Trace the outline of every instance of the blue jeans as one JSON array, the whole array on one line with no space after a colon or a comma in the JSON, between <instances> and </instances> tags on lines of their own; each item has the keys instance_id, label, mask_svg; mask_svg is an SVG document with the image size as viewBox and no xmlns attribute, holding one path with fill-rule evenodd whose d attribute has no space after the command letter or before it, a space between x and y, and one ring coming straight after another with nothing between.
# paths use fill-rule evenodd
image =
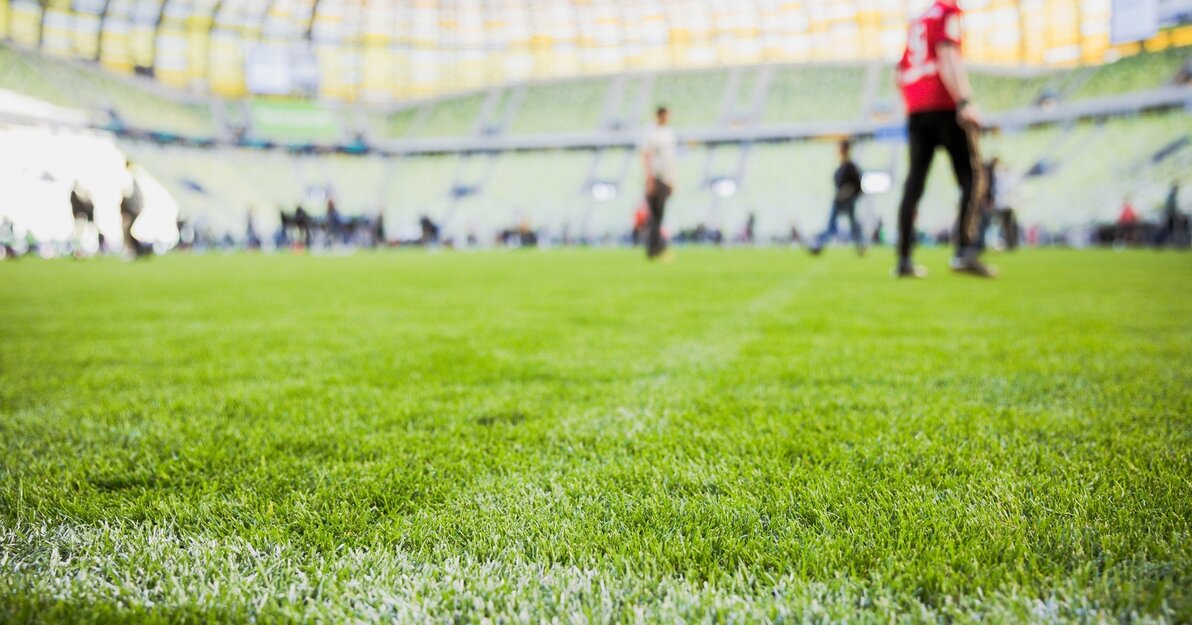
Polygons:
<instances>
[{"instance_id":1,"label":"blue jeans","mask_svg":"<svg viewBox=\"0 0 1192 625\"><path fill-rule=\"evenodd\" d=\"M861 228L856 216L856 208L857 198L833 202L827 229L816 238L816 247L822 247L838 233L837 224L838 218L842 215L847 216L850 222L850 232L853 241L858 248L863 247L864 243Z\"/></svg>"}]
</instances>

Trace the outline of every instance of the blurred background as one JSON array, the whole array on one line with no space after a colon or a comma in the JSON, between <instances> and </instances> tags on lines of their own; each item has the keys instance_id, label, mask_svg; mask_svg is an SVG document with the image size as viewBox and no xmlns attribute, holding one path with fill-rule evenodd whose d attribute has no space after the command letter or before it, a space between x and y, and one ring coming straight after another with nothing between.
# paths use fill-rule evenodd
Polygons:
<instances>
[{"instance_id":1,"label":"blurred background","mask_svg":"<svg viewBox=\"0 0 1192 625\"><path fill-rule=\"evenodd\" d=\"M175 249L277 249L344 250L362 246L440 244L462 247L629 243L643 192L636 144L656 105L667 105L681 141L680 180L664 226L679 243L800 243L823 227L832 196L837 140L852 137L868 194L860 205L867 238L889 243L906 159L904 120L892 70L904 46L906 23L929 5L918 0L0 0L0 254L81 255L126 251L121 238L135 237L138 255ZM1173 189L1192 180L1192 0L962 0L976 100L988 118L984 157L998 157L998 206L1014 216L990 229L991 246L1143 244L1156 241L1174 218L1186 246L1186 199ZM926 241L946 239L955 215L956 190L948 167L935 167L918 222Z\"/></svg>"}]
</instances>

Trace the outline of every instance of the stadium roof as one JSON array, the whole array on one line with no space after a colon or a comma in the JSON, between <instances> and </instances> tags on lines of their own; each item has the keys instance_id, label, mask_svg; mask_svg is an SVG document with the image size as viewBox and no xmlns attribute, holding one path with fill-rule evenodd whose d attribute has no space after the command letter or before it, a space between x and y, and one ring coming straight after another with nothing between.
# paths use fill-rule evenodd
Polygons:
<instances>
[{"instance_id":1,"label":"stadium roof","mask_svg":"<svg viewBox=\"0 0 1192 625\"><path fill-rule=\"evenodd\" d=\"M897 57L908 17L924 8L928 0L123 0L45 0L45 13L39 0L0 0L0 36L56 55L98 60L111 69L151 73L166 84L228 96L263 93L316 95L334 99L381 102L453 92L513 81L608 73L636 69L670 69L777 62L831 61ZM992 64L1053 65L1100 61L1109 47L1110 0L971 0L966 3L967 52L975 61Z\"/></svg>"}]
</instances>

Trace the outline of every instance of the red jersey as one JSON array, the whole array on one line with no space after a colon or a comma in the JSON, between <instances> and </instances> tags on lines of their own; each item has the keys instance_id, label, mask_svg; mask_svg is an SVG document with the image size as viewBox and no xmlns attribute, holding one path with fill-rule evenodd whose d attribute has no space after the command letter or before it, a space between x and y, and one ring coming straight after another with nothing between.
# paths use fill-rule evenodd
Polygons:
<instances>
[{"instance_id":1,"label":"red jersey","mask_svg":"<svg viewBox=\"0 0 1192 625\"><path fill-rule=\"evenodd\" d=\"M937 46L948 43L960 46L962 42L962 12L957 6L938 1L910 25L907 47L898 67L898 80L908 113L957 110L957 103L947 90L940 76L937 53Z\"/></svg>"}]
</instances>

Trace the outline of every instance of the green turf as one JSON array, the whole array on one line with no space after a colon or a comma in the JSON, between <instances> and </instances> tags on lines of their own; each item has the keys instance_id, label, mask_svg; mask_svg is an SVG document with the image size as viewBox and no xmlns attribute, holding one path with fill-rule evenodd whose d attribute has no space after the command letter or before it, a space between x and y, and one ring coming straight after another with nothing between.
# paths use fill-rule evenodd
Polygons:
<instances>
[{"instance_id":1,"label":"green turf","mask_svg":"<svg viewBox=\"0 0 1192 625\"><path fill-rule=\"evenodd\" d=\"M140 263L21 260L0 265L0 621L521 622L1190 622L1192 607L1192 262L1179 253L1031 251L999 257L1004 279L988 284L945 274L942 250L921 254L935 275L918 284L890 280L888 250L860 260L839 250L815 260L792 250L680 250L674 265L647 265L636 251L565 251L502 253L379 253L349 257L173 256Z\"/></svg>"}]
</instances>

